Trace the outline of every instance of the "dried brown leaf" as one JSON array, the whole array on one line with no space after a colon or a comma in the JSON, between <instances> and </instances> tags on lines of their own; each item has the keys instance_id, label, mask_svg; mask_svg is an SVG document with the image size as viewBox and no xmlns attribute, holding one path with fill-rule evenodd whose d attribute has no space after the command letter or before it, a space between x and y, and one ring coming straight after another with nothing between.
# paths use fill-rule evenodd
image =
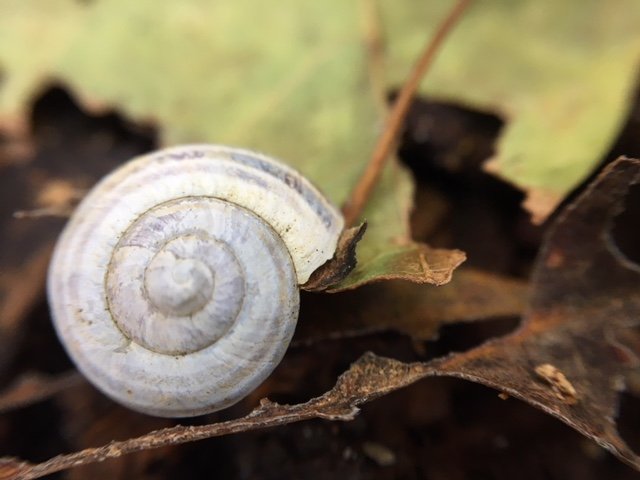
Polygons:
<instances>
[{"instance_id":1,"label":"dried brown leaf","mask_svg":"<svg viewBox=\"0 0 640 480\"><path fill-rule=\"evenodd\" d=\"M309 279L301 288L308 291L322 291L339 282L345 278L353 270L356 265L356 247L366 230L367 224L363 223L357 226L345 229L340 236L334 257L328 261L314 272Z\"/></svg>"},{"instance_id":2,"label":"dried brown leaf","mask_svg":"<svg viewBox=\"0 0 640 480\"><path fill-rule=\"evenodd\" d=\"M521 316L526 304L527 285L521 281L465 267L457 270L451 281L443 286L421 285L403 281L390 281L363 286L355 290L329 296L323 295L308 295L304 297L298 328L294 339L295 343L306 343L329 338L339 338L370 333L376 331L395 331L407 334L418 340L428 340L436 338L441 325L459 322L483 321L488 319Z\"/></svg>"},{"instance_id":3,"label":"dried brown leaf","mask_svg":"<svg viewBox=\"0 0 640 480\"><path fill-rule=\"evenodd\" d=\"M533 279L533 294L522 327L513 334L487 343L470 351L430 362L407 364L366 354L341 376L332 390L303 404L295 405L280 405L264 400L252 413L240 419L197 427L178 426L156 431L136 438L53 458L40 464L32 464L11 458L0 459L0 478L30 479L77 466L98 462L133 452L239 432L276 426L308 419L352 420L362 404L428 376L455 376L490 386L524 400L563 421L607 449L636 469L640 469L640 460L620 437L615 426L618 392L624 388L626 378L638 368L639 360L627 333L638 324L640 305L640 268L622 255L609 234L613 217L622 210L622 202L631 184L640 183L640 160L620 159L604 171L575 202L566 208L551 227L537 264Z\"/></svg>"},{"instance_id":4,"label":"dried brown leaf","mask_svg":"<svg viewBox=\"0 0 640 480\"><path fill-rule=\"evenodd\" d=\"M640 267L626 259L614 243L610 232L614 217L622 211L624 198L631 186L640 182L640 161L621 158L612 164L571 204L564 209L549 230L532 279L532 298L521 328L513 334L487 343L470 351L430 363L439 373L456 376L491 386L530 403L561 420L608 450L633 467L640 470L640 459L621 438L616 428L615 419L618 412L618 393L625 389L627 378L636 372L640 363L638 344L630 341L638 333L634 331L640 321Z\"/></svg>"}]
</instances>

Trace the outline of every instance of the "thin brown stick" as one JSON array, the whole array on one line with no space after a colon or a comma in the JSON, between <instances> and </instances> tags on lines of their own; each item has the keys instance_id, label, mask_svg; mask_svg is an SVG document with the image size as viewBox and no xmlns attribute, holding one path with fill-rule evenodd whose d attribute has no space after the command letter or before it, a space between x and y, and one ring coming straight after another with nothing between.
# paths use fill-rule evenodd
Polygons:
<instances>
[{"instance_id":1,"label":"thin brown stick","mask_svg":"<svg viewBox=\"0 0 640 480\"><path fill-rule=\"evenodd\" d=\"M122 441L113 441L101 447L85 449L74 453L59 455L37 465L16 458L0 457L0 480L30 480L75 467L94 463L140 451L242 432L274 427L316 418L338 421L352 421L359 411L360 406L390 392L406 386L432 373L428 366L420 364L407 364L366 353L340 376L333 389L302 404L292 405L280 405L264 399L257 408L245 417L223 422L197 426L176 426L151 432L141 436Z\"/></svg>"},{"instance_id":2,"label":"thin brown stick","mask_svg":"<svg viewBox=\"0 0 640 480\"><path fill-rule=\"evenodd\" d=\"M422 53L409 77L403 86L388 116L384 130L375 147L368 165L352 191L350 196L343 206L343 212L347 226L352 226L360 216L380 176L386 162L396 144L403 123L417 89L422 79L432 65L444 41L473 0L459 0L440 25Z\"/></svg>"}]
</instances>

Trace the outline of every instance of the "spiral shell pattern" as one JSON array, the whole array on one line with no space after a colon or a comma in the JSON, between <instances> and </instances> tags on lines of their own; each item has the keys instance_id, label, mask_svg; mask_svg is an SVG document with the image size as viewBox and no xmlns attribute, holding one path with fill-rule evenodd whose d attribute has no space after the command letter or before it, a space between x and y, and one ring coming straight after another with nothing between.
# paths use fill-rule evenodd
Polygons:
<instances>
[{"instance_id":1,"label":"spiral shell pattern","mask_svg":"<svg viewBox=\"0 0 640 480\"><path fill-rule=\"evenodd\" d=\"M158 416L192 416L220 409L241 400L266 378L282 358L295 329L299 304L298 285L304 283L313 271L332 256L344 222L338 211L300 174L270 158L252 152L219 146L197 145L162 150L133 160L102 180L81 203L58 240L49 272L48 293L56 330L72 359L89 380L113 399L133 409Z\"/></svg>"}]
</instances>

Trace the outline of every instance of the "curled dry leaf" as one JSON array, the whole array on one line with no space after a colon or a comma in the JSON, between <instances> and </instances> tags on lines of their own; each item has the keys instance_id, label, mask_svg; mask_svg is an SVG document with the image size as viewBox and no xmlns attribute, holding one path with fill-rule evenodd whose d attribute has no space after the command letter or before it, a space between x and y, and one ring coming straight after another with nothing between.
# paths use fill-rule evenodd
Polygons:
<instances>
[{"instance_id":1,"label":"curled dry leaf","mask_svg":"<svg viewBox=\"0 0 640 480\"><path fill-rule=\"evenodd\" d=\"M408 364L367 354L342 375L332 390L303 404L295 405L278 405L265 400L248 416L227 422L195 427L178 426L153 432L136 438L53 458L38 465L11 458L0 459L0 478L30 479L77 466L101 461L137 451L244 431L270 427L313 418L336 420L351 420L362 404L428 376L446 375L458 377L490 386L526 401L563 421L607 449L636 469L640 469L640 459L619 436L615 426L618 394L640 363L629 333L640 317L640 268L622 255L609 234L613 217L621 211L624 198L630 186L640 182L640 161L622 158L610 165L577 200L562 212L550 229L535 269L530 304L522 327L513 334L487 343L470 351L425 363ZM564 395L558 395L559 384L563 386ZM568 402L566 392L575 397Z\"/></svg>"},{"instance_id":2,"label":"curled dry leaf","mask_svg":"<svg viewBox=\"0 0 640 480\"><path fill-rule=\"evenodd\" d=\"M284 406L266 403L244 419L202 427L179 427L150 434L136 439L53 459L41 465L23 465L26 479L72 466L79 462L97 461L132 451L256 428L271 426L315 417L345 420L353 418L360 404L429 375L452 375L488 385L528 402L555 416L604 447L635 468L640 469L640 460L619 436L615 426L618 393L624 386L626 376L636 369L640 360L627 339L630 329L637 325L640 311L640 268L625 258L613 242L609 233L614 216L622 210L622 204L630 185L640 182L640 160L619 159L607 168L576 201L565 209L550 228L533 276L532 296L522 327L516 332L461 354L456 354L424 364L404 364L367 355L342 376L331 391L302 405ZM558 384L571 385L572 401L567 401L566 395L558 395ZM552 365L552 374L541 378L540 365ZM542 373L550 374L548 366Z\"/></svg>"},{"instance_id":3,"label":"curled dry leaf","mask_svg":"<svg viewBox=\"0 0 640 480\"><path fill-rule=\"evenodd\" d=\"M428 376L454 376L491 386L529 403L558 418L607 449L636 469L640 469L640 460L619 436L614 421L617 410L617 397L626 380L637 368L639 361L630 333L640 317L640 268L622 255L609 234L613 217L621 211L624 198L630 186L640 182L640 161L622 158L610 165L575 202L566 208L551 227L534 271L532 296L522 327L513 334L487 343L470 351L425 363L407 364L366 354L340 377L332 390L303 404L295 405L279 405L266 400L248 416L236 420L197 427L178 426L153 432L136 438L53 458L38 465L11 458L0 459L1 478L30 479L77 466L101 461L137 451L244 431L270 427L313 418L348 420L353 418L362 404ZM566 402L566 392L575 393L575 401ZM565 395L558 395L559 384L564 386Z\"/></svg>"},{"instance_id":4,"label":"curled dry leaf","mask_svg":"<svg viewBox=\"0 0 640 480\"><path fill-rule=\"evenodd\" d=\"M356 246L366 231L367 223L361 225L345 229L340 236L334 257L328 261L314 272L306 283L300 287L308 291L322 291L343 280L353 270L356 265Z\"/></svg>"},{"instance_id":5,"label":"curled dry leaf","mask_svg":"<svg viewBox=\"0 0 640 480\"><path fill-rule=\"evenodd\" d=\"M640 320L640 267L628 260L614 243L611 233L614 217L623 210L623 203L630 186L640 182L640 161L621 158L613 163L571 204L562 211L549 230L532 279L532 296L522 327L513 334L487 343L475 349L430 363L438 373L456 376L497 388L515 397L520 398L556 417L607 449L636 469L640 469L640 459L621 438L614 422L618 411L618 395L640 364L636 328Z\"/></svg>"}]
</instances>

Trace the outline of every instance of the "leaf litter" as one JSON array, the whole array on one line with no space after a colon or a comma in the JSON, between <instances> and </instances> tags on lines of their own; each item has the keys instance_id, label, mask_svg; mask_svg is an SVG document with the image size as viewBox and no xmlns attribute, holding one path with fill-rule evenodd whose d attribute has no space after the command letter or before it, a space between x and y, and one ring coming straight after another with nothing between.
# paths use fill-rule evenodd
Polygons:
<instances>
[{"instance_id":1,"label":"leaf litter","mask_svg":"<svg viewBox=\"0 0 640 480\"><path fill-rule=\"evenodd\" d=\"M634 330L640 320L640 267L623 256L612 240L611 230L615 216L623 210L624 200L631 186L640 182L640 161L621 158L607 167L576 200L564 208L549 228L532 277L531 297L520 329L511 335L489 342L468 352L431 362L436 370L490 386L522 399L558 418L607 449L636 469L640 469L640 459L619 436L615 426L620 392L625 390L626 379L638 368L640 358L626 338L638 333Z\"/></svg>"},{"instance_id":2,"label":"leaf litter","mask_svg":"<svg viewBox=\"0 0 640 480\"><path fill-rule=\"evenodd\" d=\"M429 376L453 376L484 384L523 400L558 418L608 450L633 467L640 470L640 459L619 436L615 426L619 393L624 389L626 376L640 364L639 356L626 345L624 338L628 330L637 326L640 316L640 268L621 254L609 235L614 217L622 211L624 199L631 185L640 183L640 161L622 158L612 164L572 203L564 208L550 228L537 261L532 282L532 294L520 329L512 334L488 342L471 350L427 362L405 363L368 353L341 375L333 389L320 396L298 405L280 405L264 399L259 407L243 418L201 426L177 426L157 431L132 439L53 458L40 464L31 464L17 459L3 458L0 467L6 478L30 479L83 464L98 462L136 451L317 418L336 421L352 420L363 404Z\"/></svg>"},{"instance_id":3,"label":"leaf litter","mask_svg":"<svg viewBox=\"0 0 640 480\"><path fill-rule=\"evenodd\" d=\"M123 442L113 442L106 446L55 458L42 464L34 465L14 459L4 459L0 465L0 478L31 478L82 463L99 461L133 451L313 418L351 420L361 404L430 375L452 375L483 383L527 401L554 415L612 451L638 469L638 460L616 433L613 421L617 408L617 396L637 359L630 343L634 336L628 332L634 321L615 321L610 329L598 328L610 314L634 314L630 318L637 318L637 302L620 308L620 291L633 291L633 283L616 285L625 275L617 276L613 267L613 286L588 298L592 291L582 292L584 279L570 270L575 267L583 274L592 258L587 254L615 251L610 238L603 240L604 247L598 243L571 255L562 235L554 237L560 230L572 249L584 237L562 231L566 227L576 228L598 238L605 237L629 184L638 182L638 161L621 160L602 174L580 198L565 209L553 226L537 264L532 297L521 329L513 334L464 353L426 363L408 364L367 354L352 366L329 392L300 405L280 405L267 401L245 418L199 427L174 427ZM638 268L621 255L611 254L614 262L602 260L606 272L618 260L628 269ZM594 217L598 206L606 220L605 224L572 217L581 211L585 217ZM601 354L597 365L590 349L572 349L582 342ZM618 205L602 201L614 193L617 197ZM434 332L416 333L416 338L426 338ZM546 287L540 283L548 277L552 278ZM511 314L521 309L521 305L513 308ZM597 274L588 278L597 283ZM574 309L574 300L582 309ZM566 296L559 299L561 290Z\"/></svg>"}]
</instances>

